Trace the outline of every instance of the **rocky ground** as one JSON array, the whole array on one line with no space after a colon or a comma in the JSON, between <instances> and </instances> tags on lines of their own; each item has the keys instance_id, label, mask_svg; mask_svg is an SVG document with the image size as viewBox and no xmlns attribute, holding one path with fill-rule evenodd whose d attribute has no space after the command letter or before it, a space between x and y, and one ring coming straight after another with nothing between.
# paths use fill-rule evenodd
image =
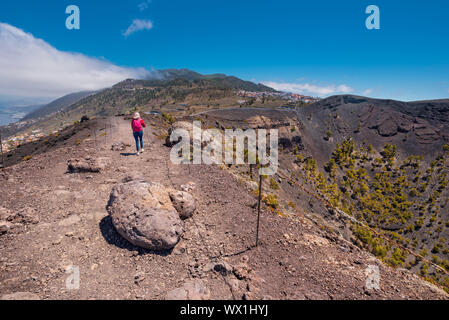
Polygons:
<instances>
[{"instance_id":1,"label":"rocky ground","mask_svg":"<svg viewBox=\"0 0 449 320\"><path fill-rule=\"evenodd\" d=\"M202 165L180 166L171 164L169 157L170 149L164 146L164 140L156 136L160 129L153 126L147 129L145 137L146 149L140 157L135 155L129 122L118 118L112 118L106 135L84 139L79 145L69 145L35 156L30 160L11 167L1 176L0 208L0 253L0 298L5 299L284 299L448 299L447 295L441 290L405 270L388 268L372 256L348 242L322 230L306 218L300 219L294 215L282 218L263 207L261 217L260 244L254 249L257 213L255 207L254 185L235 178L227 168ZM181 222L184 232L178 244L171 250L159 252L134 246L120 236L115 229L107 211L111 190L126 177L137 171L143 180L178 190L187 189L196 201L196 210L192 217ZM107 159L97 172L68 172L67 160L87 158L93 161ZM380 289L366 288L366 269L375 264L380 268ZM71 266L79 267L80 288L72 291L66 285ZM128 144L123 151L111 150L111 145L120 142Z\"/></svg>"}]
</instances>

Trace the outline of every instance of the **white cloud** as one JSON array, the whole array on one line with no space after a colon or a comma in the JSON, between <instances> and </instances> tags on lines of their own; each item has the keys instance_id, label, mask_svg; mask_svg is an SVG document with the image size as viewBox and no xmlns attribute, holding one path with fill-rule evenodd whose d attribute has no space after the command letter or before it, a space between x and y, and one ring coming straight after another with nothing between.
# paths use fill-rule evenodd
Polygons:
<instances>
[{"instance_id":1,"label":"white cloud","mask_svg":"<svg viewBox=\"0 0 449 320\"><path fill-rule=\"evenodd\" d=\"M126 37L136 32L144 30L149 30L153 28L153 24L152 21L148 20L134 19L132 23L124 33L123 31L123 35Z\"/></svg>"},{"instance_id":2,"label":"white cloud","mask_svg":"<svg viewBox=\"0 0 449 320\"><path fill-rule=\"evenodd\" d=\"M370 95L373 91L373 89L367 89L363 91L363 95L366 96Z\"/></svg>"},{"instance_id":3,"label":"white cloud","mask_svg":"<svg viewBox=\"0 0 449 320\"><path fill-rule=\"evenodd\" d=\"M151 0L148 0L144 1L138 5L138 7L141 12L144 11L149 8L149 4L151 3Z\"/></svg>"},{"instance_id":4,"label":"white cloud","mask_svg":"<svg viewBox=\"0 0 449 320\"><path fill-rule=\"evenodd\" d=\"M150 73L144 69L135 69L119 67L106 61L90 57L77 53L59 51L43 40L36 38L31 34L8 24L0 23L0 96L19 97L58 97L73 92L79 91L96 90L110 86L127 78L144 78Z\"/></svg>"},{"instance_id":5,"label":"white cloud","mask_svg":"<svg viewBox=\"0 0 449 320\"><path fill-rule=\"evenodd\" d=\"M354 91L352 88L344 84L336 86L336 85L323 86L319 86L311 84L305 83L283 83L268 81L270 82L263 82L263 84L273 88L279 91L284 91L301 94L315 95L320 96L325 96L340 93L349 93Z\"/></svg>"}]
</instances>

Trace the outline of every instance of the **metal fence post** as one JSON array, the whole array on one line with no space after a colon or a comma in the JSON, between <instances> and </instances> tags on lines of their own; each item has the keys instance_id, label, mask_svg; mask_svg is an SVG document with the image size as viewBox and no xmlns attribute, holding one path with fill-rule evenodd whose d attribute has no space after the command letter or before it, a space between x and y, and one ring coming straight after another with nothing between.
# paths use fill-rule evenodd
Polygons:
<instances>
[{"instance_id":1,"label":"metal fence post","mask_svg":"<svg viewBox=\"0 0 449 320\"><path fill-rule=\"evenodd\" d=\"M259 188L258 205L258 216L257 221L256 238L256 247L258 247L259 239L259 234L260 216L261 203L262 191L262 175L260 175L259 184Z\"/></svg>"}]
</instances>

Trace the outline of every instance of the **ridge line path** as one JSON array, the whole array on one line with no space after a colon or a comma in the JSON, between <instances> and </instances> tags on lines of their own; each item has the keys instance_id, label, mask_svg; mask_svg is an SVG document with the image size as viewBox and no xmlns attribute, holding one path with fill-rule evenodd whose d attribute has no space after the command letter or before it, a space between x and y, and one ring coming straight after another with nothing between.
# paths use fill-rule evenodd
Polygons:
<instances>
[{"instance_id":1,"label":"ridge line path","mask_svg":"<svg viewBox=\"0 0 449 320\"><path fill-rule=\"evenodd\" d=\"M254 186L237 179L227 171L215 166L200 165L188 167L170 164L169 150L158 136L167 130L158 119L150 120L144 134L145 152L139 157L135 155L135 146L129 121L115 118L99 119L96 132L77 146L71 139L65 145L49 153L38 155L9 169L8 180L1 180L0 206L16 214L16 224L10 232L0 236L0 296L18 292L30 292L42 299L164 299L166 293L180 287L187 281L201 279L210 291L210 299L385 299L448 299L442 291L404 270L388 268L370 255L347 243L327 234L313 225L303 223L293 218L282 218L269 211L262 211L260 232L261 244L258 248L238 254L254 244L256 219ZM137 171L144 179L178 189L184 184L192 182L196 185L191 193L197 201L197 209L193 218L183 222L185 233L172 252L151 252L133 246L117 234L107 214L106 207L111 189L127 175ZM87 157L110 157L114 162L102 173L66 173L68 159ZM378 265L381 273L381 286L379 290L367 291L365 270L370 265ZM67 269L71 266L78 266L80 273L80 288L72 291L66 287ZM211 261L224 260L233 267L230 274L208 271ZM126 142L132 146L121 152L110 151L113 142ZM38 217L38 223L22 218L29 216ZM106 138L101 134L106 128Z\"/></svg>"}]
</instances>

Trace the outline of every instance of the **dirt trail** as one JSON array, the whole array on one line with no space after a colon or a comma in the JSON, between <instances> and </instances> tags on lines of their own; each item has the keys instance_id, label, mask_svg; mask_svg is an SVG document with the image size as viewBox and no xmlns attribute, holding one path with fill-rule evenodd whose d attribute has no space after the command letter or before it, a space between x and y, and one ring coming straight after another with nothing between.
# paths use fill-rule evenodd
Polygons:
<instances>
[{"instance_id":1,"label":"dirt trail","mask_svg":"<svg viewBox=\"0 0 449 320\"><path fill-rule=\"evenodd\" d=\"M104 120L105 131L101 126L87 141L37 156L8 170L9 180L1 180L0 206L15 212L26 210L39 218L39 224L25 224L0 238L0 296L16 292L31 292L43 299L163 299L167 292L179 287L189 279L202 279L210 291L212 299L357 299L415 299L448 298L441 291L404 270L395 270L385 266L368 254L312 225L291 217L282 218L264 209L261 218L261 244L257 249L247 250L253 244L256 223L255 198L251 187L217 166L176 166L169 162L169 150L152 132L161 128L148 127L145 133L145 152L137 157L129 122L118 118ZM131 171L139 171L145 179L180 189L181 185L192 181L196 186L192 193L198 203L194 218L184 221L185 233L179 243L172 252L155 253L134 247L117 234L105 210L111 189ZM110 157L114 163L100 174L67 174L67 159L85 157ZM365 271L368 265L379 265L381 273L381 289L368 292L365 287ZM80 268L80 290L69 290L66 286L66 268L72 265ZM209 262L223 259L234 267L234 273L226 276L207 269ZM121 141L132 146L123 152L110 151L111 144Z\"/></svg>"}]
</instances>

